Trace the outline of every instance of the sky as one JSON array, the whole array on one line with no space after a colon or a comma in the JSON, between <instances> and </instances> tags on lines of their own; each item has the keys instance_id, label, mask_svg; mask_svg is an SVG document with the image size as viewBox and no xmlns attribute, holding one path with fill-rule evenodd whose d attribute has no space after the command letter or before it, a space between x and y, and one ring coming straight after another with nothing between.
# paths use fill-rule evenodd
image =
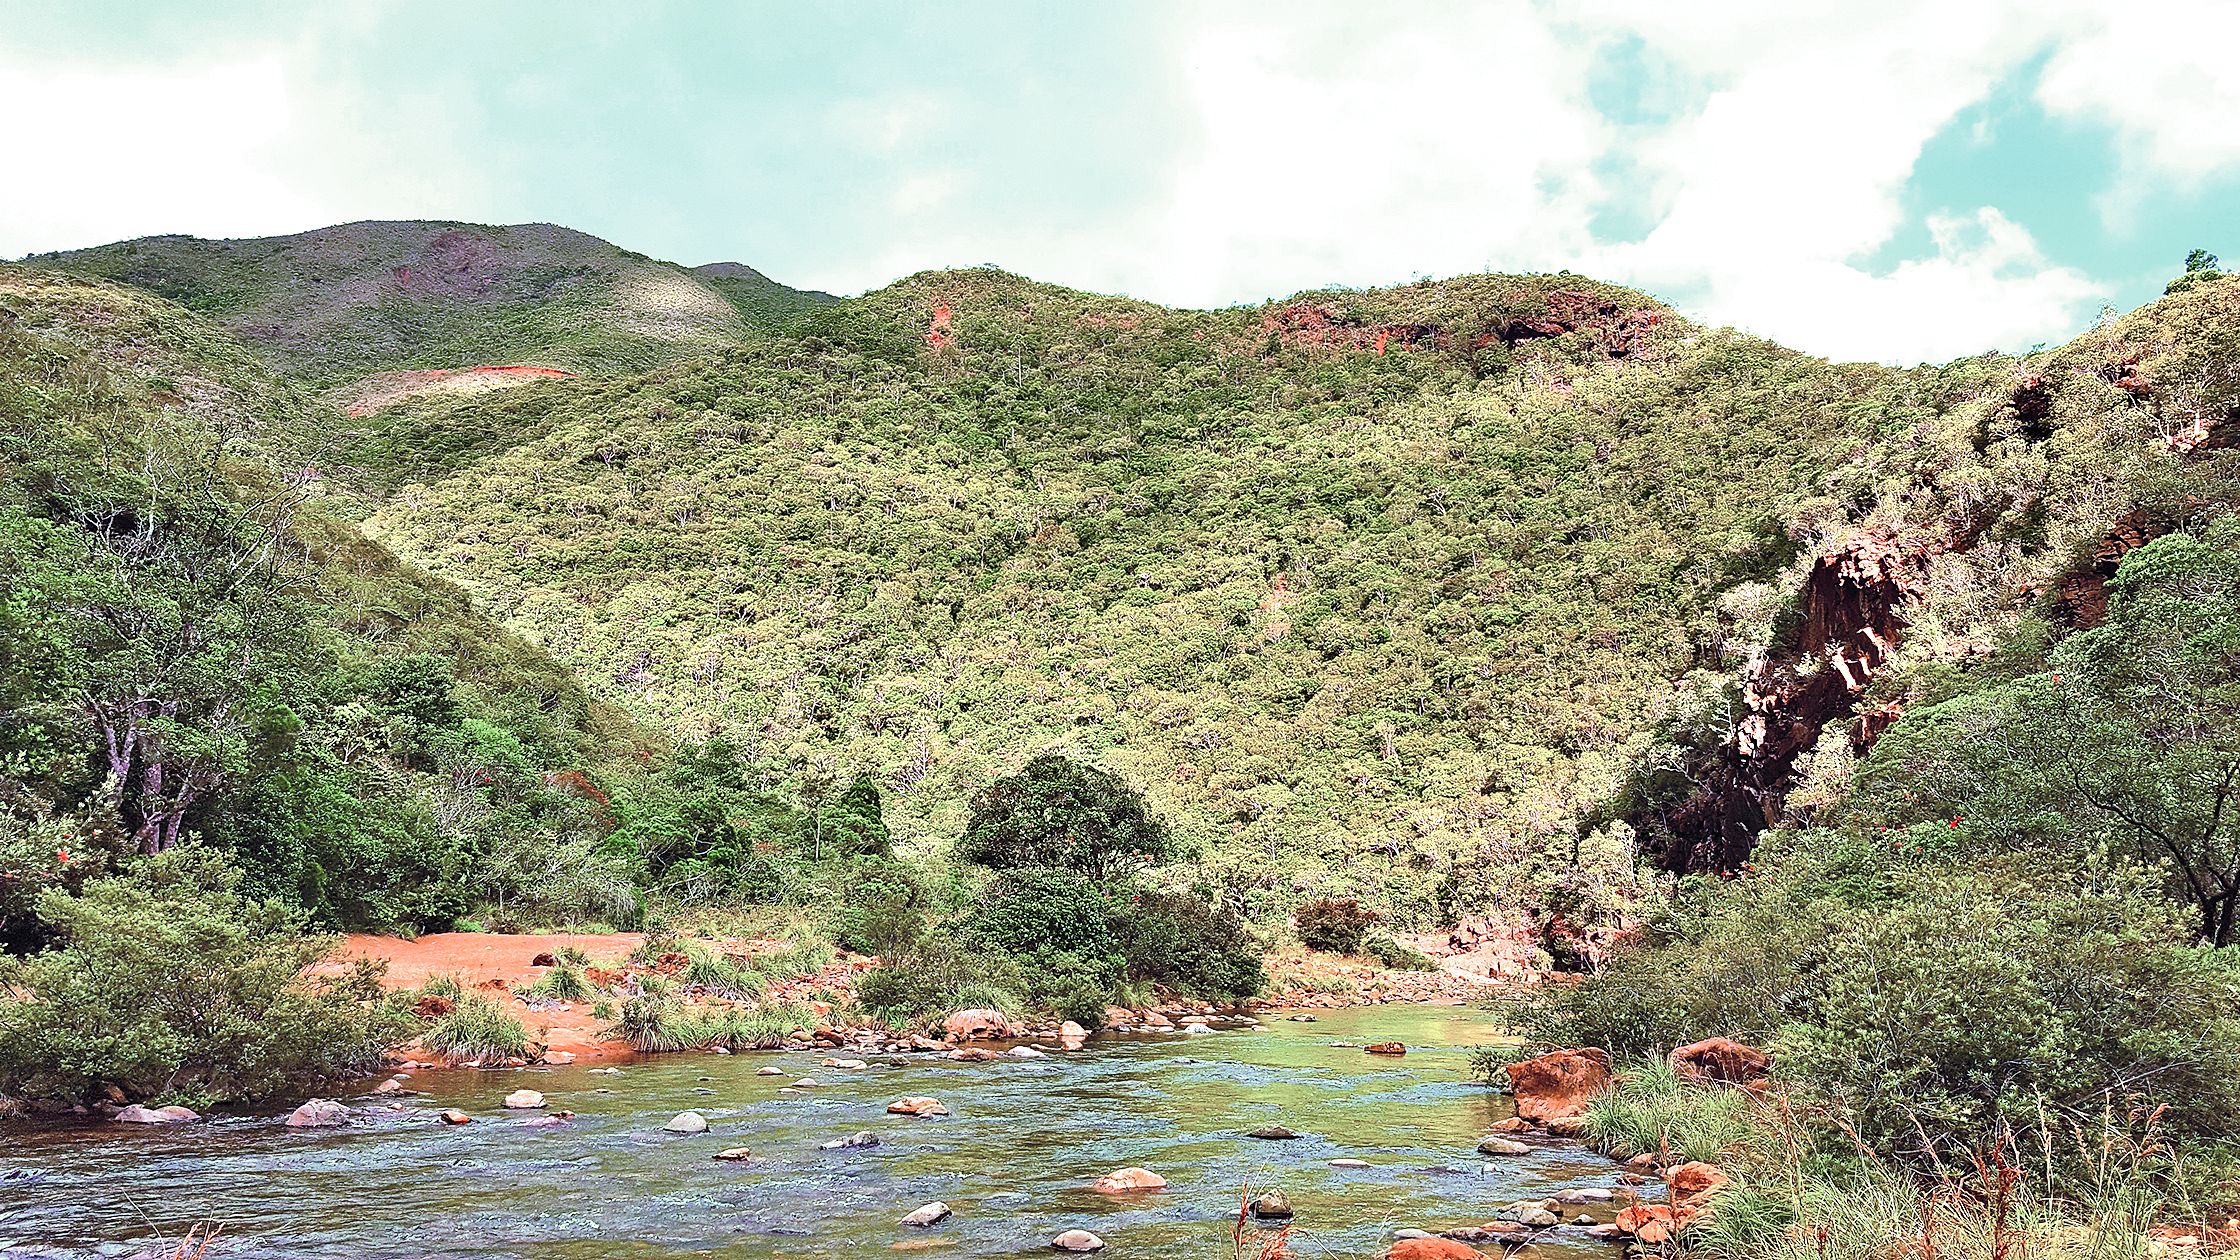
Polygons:
<instances>
[{"instance_id":1,"label":"sky","mask_svg":"<svg viewBox=\"0 0 2240 1260\"><path fill-rule=\"evenodd\" d=\"M926 268L993 263L1046 281L1193 307L1255 302L1319 286L1385 284L1478 271L1574 271L1642 288L1693 314L1833 358L1908 363L2064 341L2100 316L2153 298L2194 247L2240 256L2240 0L1635 0L1201 3L721 2L606 5L561 0L150 5L137 0L0 0L0 258L159 233L257 237L376 217L562 223L683 264L739 260L797 286L854 294Z\"/></svg>"}]
</instances>

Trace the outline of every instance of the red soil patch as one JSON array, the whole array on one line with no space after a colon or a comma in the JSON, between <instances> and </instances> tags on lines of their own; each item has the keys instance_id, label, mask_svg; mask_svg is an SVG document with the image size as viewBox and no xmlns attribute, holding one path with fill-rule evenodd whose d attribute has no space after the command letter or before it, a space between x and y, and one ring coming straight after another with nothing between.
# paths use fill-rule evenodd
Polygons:
<instances>
[{"instance_id":1,"label":"red soil patch","mask_svg":"<svg viewBox=\"0 0 2240 1260\"><path fill-rule=\"evenodd\" d=\"M468 989L479 989L504 1002L506 992L526 987L544 972L532 960L571 946L582 950L596 963L618 967L643 940L639 934L529 934L441 933L410 940L366 935L349 935L336 958L341 963L364 957L388 962L385 984L392 989L414 989L435 976L453 975ZM600 1039L604 1022L592 1017L590 1003L574 1003L550 1010L526 1010L508 1001L509 1010L550 1050L574 1053L580 1060L631 1054L627 1044Z\"/></svg>"}]
</instances>

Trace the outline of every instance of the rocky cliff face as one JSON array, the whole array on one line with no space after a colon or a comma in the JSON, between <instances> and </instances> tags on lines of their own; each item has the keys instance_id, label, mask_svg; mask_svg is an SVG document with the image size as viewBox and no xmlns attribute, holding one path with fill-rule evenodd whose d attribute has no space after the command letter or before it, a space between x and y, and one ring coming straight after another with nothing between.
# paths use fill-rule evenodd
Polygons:
<instances>
[{"instance_id":1,"label":"rocky cliff face","mask_svg":"<svg viewBox=\"0 0 2240 1260\"><path fill-rule=\"evenodd\" d=\"M1926 596L1927 566L1942 544L1908 545L1879 531L1854 539L1815 558L1799 598L1800 617L1778 645L1753 667L1743 689L1744 716L1727 742L1700 756L1694 792L1645 829L1662 833L1658 857L1671 870L1732 871L1746 859L1758 833L1778 820L1800 758L1816 744L1827 724L1851 719L1861 693L1901 642L1913 607ZM1860 722L1854 738L1866 745L1896 714Z\"/></svg>"}]
</instances>

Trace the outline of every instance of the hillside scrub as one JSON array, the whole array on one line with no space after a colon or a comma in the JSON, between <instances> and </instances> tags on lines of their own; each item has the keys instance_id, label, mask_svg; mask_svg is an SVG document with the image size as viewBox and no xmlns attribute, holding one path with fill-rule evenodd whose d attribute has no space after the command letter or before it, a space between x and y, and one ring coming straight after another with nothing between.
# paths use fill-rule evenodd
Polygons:
<instances>
[{"instance_id":1,"label":"hillside scrub","mask_svg":"<svg viewBox=\"0 0 2240 1260\"><path fill-rule=\"evenodd\" d=\"M184 848L134 862L127 873L90 879L76 893L51 888L38 896L37 913L50 944L30 956L0 957L0 1096L69 1104L91 1101L111 1085L131 1099L207 1103L267 1097L317 1081L367 1073L416 1030L402 1002L383 995L377 973L363 965L338 977L308 978L305 970L328 955L334 940L306 934L302 912L244 894L241 875L209 851Z\"/></svg>"}]
</instances>

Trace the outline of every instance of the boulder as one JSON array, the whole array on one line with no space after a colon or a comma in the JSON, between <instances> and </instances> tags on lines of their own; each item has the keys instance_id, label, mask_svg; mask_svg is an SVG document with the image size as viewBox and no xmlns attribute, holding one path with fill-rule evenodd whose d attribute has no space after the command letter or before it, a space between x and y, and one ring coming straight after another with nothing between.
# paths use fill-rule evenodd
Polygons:
<instances>
[{"instance_id":1,"label":"boulder","mask_svg":"<svg viewBox=\"0 0 2240 1260\"><path fill-rule=\"evenodd\" d=\"M719 1151L711 1157L716 1160L731 1162L740 1162L752 1158L752 1152L750 1148L744 1147L732 1147Z\"/></svg>"},{"instance_id":2,"label":"boulder","mask_svg":"<svg viewBox=\"0 0 2240 1260\"><path fill-rule=\"evenodd\" d=\"M950 1051L945 1057L954 1060L968 1062L992 1062L1000 1060L1002 1056L994 1050L982 1047L966 1047Z\"/></svg>"},{"instance_id":3,"label":"boulder","mask_svg":"<svg viewBox=\"0 0 2240 1260\"><path fill-rule=\"evenodd\" d=\"M1250 1201L1249 1210L1254 1217L1265 1220L1290 1219L1294 1214L1294 1210L1286 1194L1279 1189L1272 1189Z\"/></svg>"},{"instance_id":4,"label":"boulder","mask_svg":"<svg viewBox=\"0 0 2240 1260\"><path fill-rule=\"evenodd\" d=\"M1095 1234L1083 1229L1069 1229L1052 1238L1051 1246L1055 1249L1068 1252L1083 1253L1095 1252L1104 1249L1105 1242Z\"/></svg>"},{"instance_id":5,"label":"boulder","mask_svg":"<svg viewBox=\"0 0 2240 1260\"><path fill-rule=\"evenodd\" d=\"M1139 1022L1144 1027L1159 1029L1171 1029L1175 1026L1172 1020L1162 1013L1155 1010L1147 1010L1142 1015Z\"/></svg>"},{"instance_id":6,"label":"boulder","mask_svg":"<svg viewBox=\"0 0 2240 1260\"><path fill-rule=\"evenodd\" d=\"M373 1087L372 1093L385 1097L391 1094L400 1094L405 1092L404 1080L393 1076Z\"/></svg>"},{"instance_id":7,"label":"boulder","mask_svg":"<svg viewBox=\"0 0 2240 1260\"><path fill-rule=\"evenodd\" d=\"M1498 1133L1512 1133L1532 1130L1534 1126L1520 1117L1511 1116L1495 1123L1491 1127L1492 1131Z\"/></svg>"},{"instance_id":8,"label":"boulder","mask_svg":"<svg viewBox=\"0 0 2240 1260\"><path fill-rule=\"evenodd\" d=\"M1553 1196L1552 1202L1565 1205L1575 1205L1610 1202L1614 1199L1616 1193L1611 1190L1602 1188L1575 1188L1564 1190Z\"/></svg>"},{"instance_id":9,"label":"boulder","mask_svg":"<svg viewBox=\"0 0 2240 1260\"><path fill-rule=\"evenodd\" d=\"M1013 1048L1006 1052L1007 1057L1018 1059L1038 1059L1047 1057L1045 1052L1034 1047L1021 1045Z\"/></svg>"},{"instance_id":10,"label":"boulder","mask_svg":"<svg viewBox=\"0 0 2240 1260\"><path fill-rule=\"evenodd\" d=\"M1280 1141L1298 1139L1301 1135L1283 1126L1277 1125L1258 1128L1248 1131L1247 1136L1255 1139Z\"/></svg>"},{"instance_id":11,"label":"boulder","mask_svg":"<svg viewBox=\"0 0 2240 1260\"><path fill-rule=\"evenodd\" d=\"M820 1144L819 1150L834 1150L868 1148L878 1146L880 1140L874 1132L866 1130L857 1132L846 1137L829 1140Z\"/></svg>"},{"instance_id":12,"label":"boulder","mask_svg":"<svg viewBox=\"0 0 2240 1260\"><path fill-rule=\"evenodd\" d=\"M179 1106L151 1108L135 1104L125 1106L117 1112L113 1118L116 1122L127 1123L161 1125L191 1123L199 1121L201 1117L190 1109Z\"/></svg>"},{"instance_id":13,"label":"boulder","mask_svg":"<svg viewBox=\"0 0 2240 1260\"><path fill-rule=\"evenodd\" d=\"M348 1123L349 1109L338 1101L314 1098L303 1103L290 1114L285 1123L290 1128L315 1128L338 1127Z\"/></svg>"},{"instance_id":14,"label":"boulder","mask_svg":"<svg viewBox=\"0 0 2240 1260\"><path fill-rule=\"evenodd\" d=\"M1067 1020L1060 1025L1058 1035L1062 1042L1084 1042L1088 1035L1088 1031L1075 1021Z\"/></svg>"},{"instance_id":15,"label":"boulder","mask_svg":"<svg viewBox=\"0 0 2240 1260\"><path fill-rule=\"evenodd\" d=\"M573 1052L561 1051L547 1051L543 1056L543 1062L549 1065L560 1066L571 1065L576 1062L576 1056Z\"/></svg>"},{"instance_id":16,"label":"boulder","mask_svg":"<svg viewBox=\"0 0 2240 1260\"><path fill-rule=\"evenodd\" d=\"M1519 1224L1532 1228L1547 1228L1559 1224L1559 1218L1545 1207L1535 1204L1519 1204L1512 1207L1509 1213L1509 1218Z\"/></svg>"},{"instance_id":17,"label":"boulder","mask_svg":"<svg viewBox=\"0 0 2240 1260\"><path fill-rule=\"evenodd\" d=\"M1477 1146L1478 1154L1491 1156L1518 1156L1530 1154L1533 1148L1527 1144L1495 1135L1484 1138Z\"/></svg>"},{"instance_id":18,"label":"boulder","mask_svg":"<svg viewBox=\"0 0 2240 1260\"><path fill-rule=\"evenodd\" d=\"M1676 1229L1675 1215L1672 1207L1662 1204L1651 1204L1628 1208L1618 1213L1613 1225L1621 1232L1646 1244L1657 1245L1671 1241Z\"/></svg>"},{"instance_id":19,"label":"boulder","mask_svg":"<svg viewBox=\"0 0 2240 1260\"><path fill-rule=\"evenodd\" d=\"M788 1088L801 1089L812 1089L820 1087L820 1083L812 1078L804 1077L791 1082Z\"/></svg>"},{"instance_id":20,"label":"boulder","mask_svg":"<svg viewBox=\"0 0 2240 1260\"><path fill-rule=\"evenodd\" d=\"M924 1228L937 1224L951 1215L951 1210L946 1203L937 1201L923 1205L901 1218L900 1223L905 1226Z\"/></svg>"},{"instance_id":21,"label":"boulder","mask_svg":"<svg viewBox=\"0 0 2240 1260\"><path fill-rule=\"evenodd\" d=\"M765 1066L757 1070L757 1075L762 1076L777 1076L784 1075L784 1070L775 1066Z\"/></svg>"},{"instance_id":22,"label":"boulder","mask_svg":"<svg viewBox=\"0 0 2240 1260\"><path fill-rule=\"evenodd\" d=\"M696 1134L705 1133L708 1129L708 1121L696 1111L685 1111L676 1115L663 1126L665 1132L680 1134Z\"/></svg>"},{"instance_id":23,"label":"boulder","mask_svg":"<svg viewBox=\"0 0 2240 1260\"><path fill-rule=\"evenodd\" d=\"M508 1094L503 1101L504 1108L513 1109L539 1109L547 1106L547 1101L544 1095L536 1090L523 1088Z\"/></svg>"},{"instance_id":24,"label":"boulder","mask_svg":"<svg viewBox=\"0 0 2240 1260\"><path fill-rule=\"evenodd\" d=\"M1714 1037L1674 1049L1668 1057L1668 1063L1680 1078L1691 1083L1708 1085L1749 1086L1764 1081L1770 1072L1771 1058L1765 1051L1724 1037Z\"/></svg>"},{"instance_id":25,"label":"boulder","mask_svg":"<svg viewBox=\"0 0 2240 1260\"><path fill-rule=\"evenodd\" d=\"M1105 1175L1093 1181L1088 1189L1101 1193L1120 1193L1164 1189L1168 1184L1164 1178L1149 1170L1130 1166Z\"/></svg>"},{"instance_id":26,"label":"boulder","mask_svg":"<svg viewBox=\"0 0 2240 1260\"><path fill-rule=\"evenodd\" d=\"M1730 1178L1715 1165L1699 1161L1689 1161L1672 1169L1665 1175L1673 1202L1678 1207L1700 1207L1730 1182Z\"/></svg>"},{"instance_id":27,"label":"boulder","mask_svg":"<svg viewBox=\"0 0 2240 1260\"><path fill-rule=\"evenodd\" d=\"M1364 1047L1365 1052L1371 1054L1393 1056L1400 1056L1406 1054L1406 1048L1403 1043L1392 1041L1393 1042L1374 1043Z\"/></svg>"},{"instance_id":28,"label":"boulder","mask_svg":"<svg viewBox=\"0 0 2240 1260\"><path fill-rule=\"evenodd\" d=\"M438 1115L443 1124L456 1126L469 1124L473 1122L473 1116L457 1109L446 1109Z\"/></svg>"},{"instance_id":29,"label":"boulder","mask_svg":"<svg viewBox=\"0 0 2240 1260\"><path fill-rule=\"evenodd\" d=\"M1589 1101L1612 1084L1609 1055L1599 1048L1560 1050L1506 1066L1518 1117L1556 1133L1575 1132Z\"/></svg>"},{"instance_id":30,"label":"boulder","mask_svg":"<svg viewBox=\"0 0 2240 1260\"><path fill-rule=\"evenodd\" d=\"M1484 1254L1460 1241L1431 1236L1399 1239L1392 1243L1385 1254L1386 1260L1485 1260Z\"/></svg>"},{"instance_id":31,"label":"boulder","mask_svg":"<svg viewBox=\"0 0 2240 1260\"><path fill-rule=\"evenodd\" d=\"M959 1042L985 1038L999 1038L1009 1035L1012 1026L1001 1011L985 1008L957 1011L944 1021L944 1033L951 1039Z\"/></svg>"},{"instance_id":32,"label":"boulder","mask_svg":"<svg viewBox=\"0 0 2240 1260\"><path fill-rule=\"evenodd\" d=\"M924 1117L944 1116L950 1114L947 1108L935 1098L920 1096L905 1096L890 1103L887 1107L888 1113Z\"/></svg>"}]
</instances>

